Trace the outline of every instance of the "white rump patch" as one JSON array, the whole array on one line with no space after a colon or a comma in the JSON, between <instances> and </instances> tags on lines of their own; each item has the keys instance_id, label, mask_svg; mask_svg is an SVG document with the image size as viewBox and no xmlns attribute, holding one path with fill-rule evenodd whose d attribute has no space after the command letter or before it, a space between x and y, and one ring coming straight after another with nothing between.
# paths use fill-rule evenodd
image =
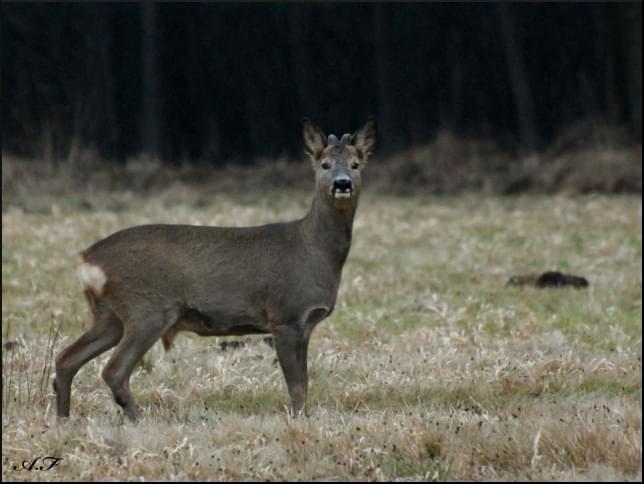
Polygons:
<instances>
[{"instance_id":1,"label":"white rump patch","mask_svg":"<svg viewBox=\"0 0 644 484\"><path fill-rule=\"evenodd\" d=\"M83 285L87 288L91 288L96 294L100 295L102 292L107 279L104 271L98 266L83 261L78 269L78 275Z\"/></svg>"}]
</instances>

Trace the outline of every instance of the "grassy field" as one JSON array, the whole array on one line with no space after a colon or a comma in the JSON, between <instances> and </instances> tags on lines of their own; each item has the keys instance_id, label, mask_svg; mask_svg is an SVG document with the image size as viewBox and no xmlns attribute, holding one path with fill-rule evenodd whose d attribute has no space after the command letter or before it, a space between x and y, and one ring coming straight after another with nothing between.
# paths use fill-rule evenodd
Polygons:
<instances>
[{"instance_id":1,"label":"grassy field","mask_svg":"<svg viewBox=\"0 0 644 484\"><path fill-rule=\"evenodd\" d=\"M309 353L310 380L309 417L293 421L285 411L289 397L272 349L253 337L243 349L222 351L219 338L201 338L182 332L170 353L155 345L132 375L131 387L145 415L137 425L125 420L100 376L107 354L89 363L77 374L72 391L72 418L57 424L51 381L51 358L87 328L89 314L76 277L76 252L121 227L150 222L247 225L297 218L308 209L310 195L305 191L201 195L176 187L153 198L122 194L91 194L91 202L71 197L31 203L34 211L3 203L2 244L3 419L2 428L3 480L156 480L445 480L641 480L642 196L541 196L483 197L479 195L391 197L365 192L354 226L354 242L345 268L335 313L316 328ZM584 276L591 282L587 290L505 287L510 276L556 269ZM23 469L22 463L46 456L62 458L51 470Z\"/></svg>"}]
</instances>

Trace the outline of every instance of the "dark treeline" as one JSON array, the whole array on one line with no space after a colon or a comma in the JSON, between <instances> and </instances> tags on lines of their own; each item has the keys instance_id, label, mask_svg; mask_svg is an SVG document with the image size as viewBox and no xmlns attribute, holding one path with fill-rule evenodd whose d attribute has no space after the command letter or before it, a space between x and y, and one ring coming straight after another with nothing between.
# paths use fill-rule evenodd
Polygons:
<instances>
[{"instance_id":1,"label":"dark treeline","mask_svg":"<svg viewBox=\"0 0 644 484\"><path fill-rule=\"evenodd\" d=\"M579 119L592 118L626 126L641 140L641 3L603 4L292 4L90 4L14 4L2 3L2 150L20 155L66 157L81 147L94 147L104 158L121 160L144 151L167 160L247 160L254 156L299 155L300 118L306 116L339 134L356 128L370 115L377 116L383 152L429 141L439 128L486 136L527 149L539 149L551 142L561 129Z\"/></svg>"}]
</instances>

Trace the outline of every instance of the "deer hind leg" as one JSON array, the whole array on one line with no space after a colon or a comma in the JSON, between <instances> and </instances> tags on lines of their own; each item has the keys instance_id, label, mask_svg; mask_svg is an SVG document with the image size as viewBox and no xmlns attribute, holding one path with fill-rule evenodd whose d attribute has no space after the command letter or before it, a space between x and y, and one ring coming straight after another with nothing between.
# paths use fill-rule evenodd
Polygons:
<instances>
[{"instance_id":1,"label":"deer hind leg","mask_svg":"<svg viewBox=\"0 0 644 484\"><path fill-rule=\"evenodd\" d=\"M139 311L140 316L131 318L122 339L114 351L102 372L103 378L110 388L117 404L122 407L127 417L132 421L137 421L140 412L129 388L129 382L132 371L140 359L148 351L170 325L171 326L176 322L178 314L172 310L169 315L157 310Z\"/></svg>"},{"instance_id":2,"label":"deer hind leg","mask_svg":"<svg viewBox=\"0 0 644 484\"><path fill-rule=\"evenodd\" d=\"M116 345L123 335L123 324L109 308L88 289L85 294L94 318L92 327L77 340L61 352L56 359L56 371L54 385L57 402L57 416L62 417L69 417L71 384L75 375L84 364Z\"/></svg>"}]
</instances>

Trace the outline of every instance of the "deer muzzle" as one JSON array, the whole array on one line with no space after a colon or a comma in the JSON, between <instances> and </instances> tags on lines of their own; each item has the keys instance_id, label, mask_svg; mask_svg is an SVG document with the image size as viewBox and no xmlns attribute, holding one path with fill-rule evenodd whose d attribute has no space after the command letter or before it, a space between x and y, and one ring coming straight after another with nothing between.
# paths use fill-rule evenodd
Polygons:
<instances>
[{"instance_id":1,"label":"deer muzzle","mask_svg":"<svg viewBox=\"0 0 644 484\"><path fill-rule=\"evenodd\" d=\"M350 198L353 192L353 183L349 177L343 176L345 177L338 177L334 179L333 184L332 191L334 198L339 199L346 199Z\"/></svg>"}]
</instances>

